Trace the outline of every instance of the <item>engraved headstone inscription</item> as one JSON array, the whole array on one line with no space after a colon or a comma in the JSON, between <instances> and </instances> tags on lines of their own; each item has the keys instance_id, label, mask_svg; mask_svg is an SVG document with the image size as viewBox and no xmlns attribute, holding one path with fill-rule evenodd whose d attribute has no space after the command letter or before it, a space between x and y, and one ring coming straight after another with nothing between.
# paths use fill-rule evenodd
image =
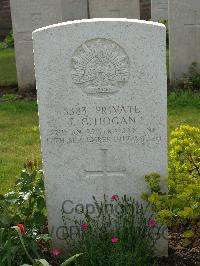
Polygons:
<instances>
[{"instance_id":1,"label":"engraved headstone inscription","mask_svg":"<svg viewBox=\"0 0 200 266\"><path fill-rule=\"evenodd\" d=\"M167 158L166 119L167 85L165 57L166 53L165 40L166 32L164 24L125 19L91 19L58 24L39 29L33 33L36 76L38 95L40 126L47 198L49 228L54 238L58 238L59 228L63 227L62 210L63 202L67 202L66 208L74 218L73 206L80 204L84 206L92 202L93 195L100 200L106 195L110 198L113 194L124 195L131 195L137 200L141 200L141 193L147 190L144 180L144 176L152 172L158 172L163 176L167 176ZM161 239L159 246L158 253L162 255L167 255L167 240Z\"/></svg>"},{"instance_id":2,"label":"engraved headstone inscription","mask_svg":"<svg viewBox=\"0 0 200 266\"><path fill-rule=\"evenodd\" d=\"M198 70L200 71L200 0L189 0L191 1L183 0L174 0L169 2L169 23L170 45L170 80L171 84L173 84L181 82L185 79L185 75L189 74L190 67L192 63L197 63Z\"/></svg>"}]
</instances>

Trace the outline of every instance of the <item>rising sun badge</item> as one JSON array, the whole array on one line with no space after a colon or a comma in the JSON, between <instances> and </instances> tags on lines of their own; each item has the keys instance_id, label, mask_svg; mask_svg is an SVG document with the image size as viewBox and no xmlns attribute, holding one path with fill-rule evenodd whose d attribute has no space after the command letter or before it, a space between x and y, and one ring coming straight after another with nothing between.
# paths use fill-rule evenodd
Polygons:
<instances>
[{"instance_id":1,"label":"rising sun badge","mask_svg":"<svg viewBox=\"0 0 200 266\"><path fill-rule=\"evenodd\" d=\"M130 73L130 68L129 59L125 51L116 43L110 40L100 38L98 39L94 39L87 41L79 47L77 49L74 54L72 58L72 77L73 83L80 87L85 94L98 97L110 96L118 92L125 84L128 81Z\"/></svg>"}]
</instances>

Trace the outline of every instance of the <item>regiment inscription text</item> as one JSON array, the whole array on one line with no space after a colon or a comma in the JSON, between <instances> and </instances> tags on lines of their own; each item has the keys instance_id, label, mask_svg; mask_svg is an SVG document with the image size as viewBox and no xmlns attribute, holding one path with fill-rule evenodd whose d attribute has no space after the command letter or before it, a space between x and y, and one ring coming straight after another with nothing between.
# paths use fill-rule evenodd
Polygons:
<instances>
[{"instance_id":1,"label":"regiment inscription text","mask_svg":"<svg viewBox=\"0 0 200 266\"><path fill-rule=\"evenodd\" d=\"M161 137L157 131L156 128L151 125L143 126L141 122L143 121L143 112L142 108L136 105L101 105L89 107L85 106L81 106L77 104L77 105L70 107L65 107L60 115L64 117L65 122L62 128L52 128L49 132L47 138L47 144L58 144L56 145L64 144L97 143L114 143L112 142L126 143L143 144L152 142L156 143L160 143Z\"/></svg>"}]
</instances>

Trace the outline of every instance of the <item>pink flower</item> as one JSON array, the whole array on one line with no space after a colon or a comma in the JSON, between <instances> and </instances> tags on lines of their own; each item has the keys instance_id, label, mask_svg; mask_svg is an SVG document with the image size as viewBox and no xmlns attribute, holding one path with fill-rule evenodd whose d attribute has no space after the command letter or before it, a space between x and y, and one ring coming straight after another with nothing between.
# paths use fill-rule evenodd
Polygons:
<instances>
[{"instance_id":1,"label":"pink flower","mask_svg":"<svg viewBox=\"0 0 200 266\"><path fill-rule=\"evenodd\" d=\"M112 244L115 244L120 240L116 237L112 237L112 238L111 242L112 240Z\"/></svg>"},{"instance_id":2,"label":"pink flower","mask_svg":"<svg viewBox=\"0 0 200 266\"><path fill-rule=\"evenodd\" d=\"M148 222L148 224L151 228L152 227L156 226L157 222L153 219L150 219Z\"/></svg>"},{"instance_id":3,"label":"pink flower","mask_svg":"<svg viewBox=\"0 0 200 266\"><path fill-rule=\"evenodd\" d=\"M19 224L17 225L21 232L21 234L24 234L25 232L25 226L24 228L23 224Z\"/></svg>"},{"instance_id":4,"label":"pink flower","mask_svg":"<svg viewBox=\"0 0 200 266\"><path fill-rule=\"evenodd\" d=\"M60 253L60 251L56 249L55 248L52 252L54 256L58 256Z\"/></svg>"},{"instance_id":5,"label":"pink flower","mask_svg":"<svg viewBox=\"0 0 200 266\"><path fill-rule=\"evenodd\" d=\"M117 194L113 194L111 198L112 201L118 201L119 200L119 196Z\"/></svg>"},{"instance_id":6,"label":"pink flower","mask_svg":"<svg viewBox=\"0 0 200 266\"><path fill-rule=\"evenodd\" d=\"M85 231L87 229L88 225L85 223L81 225L83 231Z\"/></svg>"}]
</instances>

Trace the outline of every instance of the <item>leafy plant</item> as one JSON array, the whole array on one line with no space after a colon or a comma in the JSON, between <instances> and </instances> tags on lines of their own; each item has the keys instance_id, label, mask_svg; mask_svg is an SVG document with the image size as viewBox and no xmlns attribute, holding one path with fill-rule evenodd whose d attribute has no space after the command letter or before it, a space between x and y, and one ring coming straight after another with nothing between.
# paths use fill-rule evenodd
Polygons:
<instances>
[{"instance_id":1,"label":"leafy plant","mask_svg":"<svg viewBox=\"0 0 200 266\"><path fill-rule=\"evenodd\" d=\"M0 50L3 49L7 48L6 47L4 42L0 42Z\"/></svg>"},{"instance_id":2,"label":"leafy plant","mask_svg":"<svg viewBox=\"0 0 200 266\"><path fill-rule=\"evenodd\" d=\"M169 154L170 158L169 163L169 177L164 180L167 184L169 188L168 194L161 191L160 186L160 175L152 173L144 178L149 185L150 189L150 194L144 194L142 197L152 204L153 211L157 216L158 221L172 227L183 229L182 237L187 238L194 239L198 238L200 231L200 225L199 221L200 213L200 129L195 127L187 126L181 126L172 132L172 137L170 141L170 150Z\"/></svg>"},{"instance_id":3,"label":"leafy plant","mask_svg":"<svg viewBox=\"0 0 200 266\"><path fill-rule=\"evenodd\" d=\"M36 259L32 258L32 257L29 253L26 247L22 234L22 230L20 230L19 226L14 226L13 229L15 229L18 235L22 246L27 257L32 264L31 265L27 264L23 264L22 266L50 266L50 264L44 259ZM66 266L70 264L75 261L78 257L82 255L83 254L78 254L68 259L59 266Z\"/></svg>"},{"instance_id":4,"label":"leafy plant","mask_svg":"<svg viewBox=\"0 0 200 266\"><path fill-rule=\"evenodd\" d=\"M13 48L14 46L14 40L12 31L8 33L4 41L6 49L7 48Z\"/></svg>"},{"instance_id":5,"label":"leafy plant","mask_svg":"<svg viewBox=\"0 0 200 266\"><path fill-rule=\"evenodd\" d=\"M2 95L2 97L0 97L0 102L8 101L12 101L11 102L16 100L17 98L18 97L14 94L10 93L5 93L7 94Z\"/></svg>"},{"instance_id":6,"label":"leafy plant","mask_svg":"<svg viewBox=\"0 0 200 266\"><path fill-rule=\"evenodd\" d=\"M24 226L30 225L35 230L36 228L39 229L45 224L46 218L46 208L44 190L43 172L37 169L37 162L28 161L25 165L23 170L22 170L20 178L16 181L16 185L14 190L4 195L0 195L0 227L8 228L12 225L22 222L26 225Z\"/></svg>"},{"instance_id":7,"label":"leafy plant","mask_svg":"<svg viewBox=\"0 0 200 266\"><path fill-rule=\"evenodd\" d=\"M193 62L190 67L189 70L189 75L184 75L184 83L183 81L184 88L186 88L192 90L199 91L200 89L200 76L199 67L197 63L195 62Z\"/></svg>"},{"instance_id":8,"label":"leafy plant","mask_svg":"<svg viewBox=\"0 0 200 266\"><path fill-rule=\"evenodd\" d=\"M13 48L14 46L14 40L12 31L10 32L9 32L3 42L0 42L0 49Z\"/></svg>"},{"instance_id":9,"label":"leafy plant","mask_svg":"<svg viewBox=\"0 0 200 266\"><path fill-rule=\"evenodd\" d=\"M50 250L52 239L48 234L42 234L46 226L46 210L44 190L43 172L37 168L37 162L27 161L21 173L20 177L16 182L15 190L10 192L5 195L0 195L0 266L18 266L23 264L24 266L31 262L33 266L45 265L51 266L45 259L42 259L43 255L41 251L40 243L43 243ZM73 256L61 264L61 266L69 265L78 258L81 254ZM53 250L51 256L60 254L59 250Z\"/></svg>"},{"instance_id":10,"label":"leafy plant","mask_svg":"<svg viewBox=\"0 0 200 266\"><path fill-rule=\"evenodd\" d=\"M24 169L22 170L20 178L16 181L16 185L15 190L8 193L3 197L4 203L8 203L6 204L9 205L9 210L17 214L19 220L23 221L26 226L28 225L34 228L38 228L43 227L46 221L46 208L44 191L44 187L43 172L37 169L37 163L35 162L29 161L24 165Z\"/></svg>"},{"instance_id":11,"label":"leafy plant","mask_svg":"<svg viewBox=\"0 0 200 266\"><path fill-rule=\"evenodd\" d=\"M138 203L137 203L130 197L125 196L120 199L117 195L113 195L112 202L108 201L105 196L102 202L98 203L94 197L94 203L98 212L94 215L90 215L87 211L83 212L83 220L74 222L81 228L81 234L79 239L75 243L75 247L78 246L75 253L84 253L84 254L77 263L77 265L86 265L88 266L93 265L97 266L104 265L122 265L126 266L131 265L139 266L146 265L146 266L151 265L151 259L156 241L160 236L160 228L152 218L153 217L148 216L148 207L144 207ZM64 223L68 217L64 213L63 215Z\"/></svg>"},{"instance_id":12,"label":"leafy plant","mask_svg":"<svg viewBox=\"0 0 200 266\"><path fill-rule=\"evenodd\" d=\"M36 232L34 232L30 229L25 229L25 228L22 224L18 224L18 226L3 228L0 229L0 265L2 266L6 266L10 265L15 266L22 265L20 264L27 261L26 257L29 253L33 255L31 256L41 257L42 255L39 248L38 243L41 239L48 241L52 238L46 235L41 235ZM20 237L17 235L13 229L15 229L17 228L19 229L21 233ZM22 232L26 245L25 245L23 241L23 247L21 244L21 238Z\"/></svg>"},{"instance_id":13,"label":"leafy plant","mask_svg":"<svg viewBox=\"0 0 200 266\"><path fill-rule=\"evenodd\" d=\"M200 107L200 90L198 93L197 91L195 92L189 89L185 90L176 88L176 89L170 91L169 95L168 96L168 104L169 110L172 106L174 108L181 107L187 107L191 106L192 108L196 107Z\"/></svg>"},{"instance_id":14,"label":"leafy plant","mask_svg":"<svg viewBox=\"0 0 200 266\"><path fill-rule=\"evenodd\" d=\"M27 229L23 231L29 252L34 255L39 257L40 253L38 245L38 242L41 238L50 240L48 236L41 234L46 222L46 211L44 197L44 190L43 175L41 171L37 169L37 165L31 161L28 161L25 165L25 167L16 183L15 190L10 192L5 195L0 195L0 265L4 266L11 265L17 265L24 260L23 259L26 254L20 244L19 238L13 231L12 227L17 224L23 227L22 222Z\"/></svg>"}]
</instances>

